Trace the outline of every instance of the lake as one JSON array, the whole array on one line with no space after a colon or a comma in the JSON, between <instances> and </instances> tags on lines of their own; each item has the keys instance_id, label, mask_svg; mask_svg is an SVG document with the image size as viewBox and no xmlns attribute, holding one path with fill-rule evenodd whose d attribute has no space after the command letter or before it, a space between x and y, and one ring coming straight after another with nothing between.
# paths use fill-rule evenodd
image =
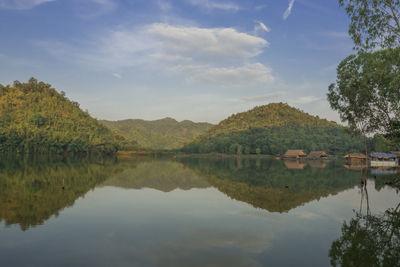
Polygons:
<instances>
[{"instance_id":1,"label":"lake","mask_svg":"<svg viewBox=\"0 0 400 267\"><path fill-rule=\"evenodd\" d=\"M362 170L345 166L341 160L331 161L287 162L266 158L245 158L181 157L175 158L139 158L127 159L105 158L28 158L4 157L0 159L0 266L322 266L341 265L348 266L399 265L399 207L400 199L398 190L387 185L394 173ZM360 182L366 180L366 187Z\"/></svg>"}]
</instances>

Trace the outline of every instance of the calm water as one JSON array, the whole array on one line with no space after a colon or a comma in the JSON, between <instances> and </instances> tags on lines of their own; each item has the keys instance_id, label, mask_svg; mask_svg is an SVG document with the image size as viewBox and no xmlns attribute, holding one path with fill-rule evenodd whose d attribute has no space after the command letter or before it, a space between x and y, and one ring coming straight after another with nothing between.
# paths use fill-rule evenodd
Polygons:
<instances>
[{"instance_id":1,"label":"calm water","mask_svg":"<svg viewBox=\"0 0 400 267\"><path fill-rule=\"evenodd\" d=\"M332 264L357 266L378 265L397 266L399 262L399 210L400 196L398 191L385 184L391 176L344 168L343 162L311 162L307 164L296 162L285 162L272 159L204 159L198 158L117 160L113 159L86 160L82 159L4 159L0 160L0 266L267 266L328 266ZM367 187L360 186L360 177L367 177ZM357 216L358 211L363 215L371 214L367 219ZM397 212L383 213L397 208Z\"/></svg>"}]
</instances>

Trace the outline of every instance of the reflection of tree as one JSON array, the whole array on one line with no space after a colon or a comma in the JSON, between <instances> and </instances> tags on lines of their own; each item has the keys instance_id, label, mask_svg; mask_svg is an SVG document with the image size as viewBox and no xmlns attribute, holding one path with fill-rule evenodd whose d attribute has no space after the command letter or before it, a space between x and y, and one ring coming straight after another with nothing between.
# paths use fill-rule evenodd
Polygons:
<instances>
[{"instance_id":1,"label":"reflection of tree","mask_svg":"<svg viewBox=\"0 0 400 267\"><path fill-rule=\"evenodd\" d=\"M360 178L361 186L360 190L361 192L361 196L360 211L359 211L361 214L363 206L363 201L365 197L366 202L366 206L367 214L368 216L370 214L369 203L368 193L367 188L367 169L362 169L361 172L361 180Z\"/></svg>"},{"instance_id":2,"label":"reflection of tree","mask_svg":"<svg viewBox=\"0 0 400 267\"><path fill-rule=\"evenodd\" d=\"M0 158L0 222L4 221L6 225L18 224L22 230L26 230L30 228L43 223L53 215L57 216L61 210L74 204L75 200L84 195L98 184L102 182L111 174L120 170L111 167L115 165L112 159L94 159L74 158L58 159L39 158L35 159L25 158Z\"/></svg>"},{"instance_id":3,"label":"reflection of tree","mask_svg":"<svg viewBox=\"0 0 400 267\"><path fill-rule=\"evenodd\" d=\"M344 222L342 228L342 236L337 240L332 243L329 253L332 266L400 266L400 202L396 208L387 210L383 215L364 215L357 213L355 218L351 219L350 222Z\"/></svg>"}]
</instances>

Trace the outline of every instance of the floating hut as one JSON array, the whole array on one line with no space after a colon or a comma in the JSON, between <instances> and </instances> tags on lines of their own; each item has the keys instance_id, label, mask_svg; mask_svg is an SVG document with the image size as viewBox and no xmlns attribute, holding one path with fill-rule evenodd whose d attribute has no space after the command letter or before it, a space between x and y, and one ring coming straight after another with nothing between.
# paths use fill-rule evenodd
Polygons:
<instances>
[{"instance_id":1,"label":"floating hut","mask_svg":"<svg viewBox=\"0 0 400 267\"><path fill-rule=\"evenodd\" d=\"M311 151L308 155L309 158L314 159L324 159L328 158L329 155L324 151Z\"/></svg>"},{"instance_id":2,"label":"floating hut","mask_svg":"<svg viewBox=\"0 0 400 267\"><path fill-rule=\"evenodd\" d=\"M395 153L371 153L371 161L370 163L371 167L396 167L398 164L398 159Z\"/></svg>"},{"instance_id":3,"label":"floating hut","mask_svg":"<svg viewBox=\"0 0 400 267\"><path fill-rule=\"evenodd\" d=\"M290 150L286 151L286 152L283 157L285 159L297 159L306 157L308 155L302 150Z\"/></svg>"}]
</instances>

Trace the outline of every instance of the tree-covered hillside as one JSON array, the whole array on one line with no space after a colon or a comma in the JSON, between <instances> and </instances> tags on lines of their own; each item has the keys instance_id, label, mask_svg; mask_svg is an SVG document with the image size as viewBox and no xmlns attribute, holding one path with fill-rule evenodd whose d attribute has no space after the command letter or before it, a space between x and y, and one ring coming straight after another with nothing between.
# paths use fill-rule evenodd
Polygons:
<instances>
[{"instance_id":1,"label":"tree-covered hillside","mask_svg":"<svg viewBox=\"0 0 400 267\"><path fill-rule=\"evenodd\" d=\"M119 135L131 141L137 142L138 146L144 148L158 150L183 148L182 147L186 144L192 141L196 137L205 132L212 127L212 124L206 123L197 123L187 120L179 122L171 118L165 118L160 120L148 121L137 119L132 119L117 121L100 121L106 126Z\"/></svg>"},{"instance_id":2,"label":"tree-covered hillside","mask_svg":"<svg viewBox=\"0 0 400 267\"><path fill-rule=\"evenodd\" d=\"M193 153L205 153L214 152L234 154L281 154L290 149L302 149L308 152L312 150L324 150L331 154L340 154L353 151L361 151L363 147L361 138L352 136L346 132L344 127L325 119L321 119L317 116L313 116L283 103L273 103L268 105L257 107L246 112L235 114L224 120L199 137L193 142L185 146L183 151Z\"/></svg>"},{"instance_id":3,"label":"tree-covered hillside","mask_svg":"<svg viewBox=\"0 0 400 267\"><path fill-rule=\"evenodd\" d=\"M4 86L0 84L0 152L40 153L51 152L57 153L68 152L102 152L111 153L116 150L116 141L111 131L89 115L88 113L81 110L78 103L69 100L63 92L59 93L50 85L43 82L39 82L35 79L31 78L28 83L21 83L17 81L12 85Z\"/></svg>"}]
</instances>

